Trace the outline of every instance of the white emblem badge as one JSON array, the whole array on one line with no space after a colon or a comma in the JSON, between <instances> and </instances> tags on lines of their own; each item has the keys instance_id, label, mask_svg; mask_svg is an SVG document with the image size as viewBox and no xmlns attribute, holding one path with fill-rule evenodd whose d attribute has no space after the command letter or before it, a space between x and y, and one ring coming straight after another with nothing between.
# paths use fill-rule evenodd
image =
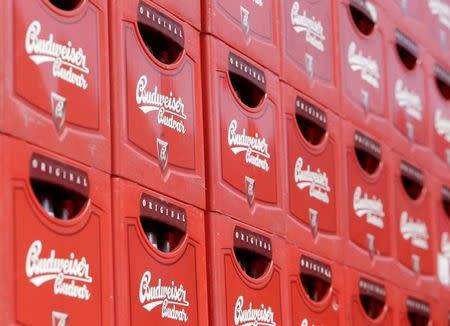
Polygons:
<instances>
[{"instance_id":1,"label":"white emblem badge","mask_svg":"<svg viewBox=\"0 0 450 326\"><path fill-rule=\"evenodd\" d=\"M363 109L366 111L369 109L369 93L365 90L361 90L362 104Z\"/></svg>"},{"instance_id":2,"label":"white emblem badge","mask_svg":"<svg viewBox=\"0 0 450 326\"><path fill-rule=\"evenodd\" d=\"M414 139L414 125L412 123L408 122L406 123L407 133L407 137L409 141L413 141Z\"/></svg>"},{"instance_id":3,"label":"white emblem badge","mask_svg":"<svg viewBox=\"0 0 450 326\"><path fill-rule=\"evenodd\" d=\"M255 181L254 179L247 176L245 176L245 181L247 198L248 204L251 206L253 204L255 196Z\"/></svg>"},{"instance_id":4,"label":"white emblem badge","mask_svg":"<svg viewBox=\"0 0 450 326\"><path fill-rule=\"evenodd\" d=\"M52 311L52 326L64 326L68 325L67 321L68 317L68 314L55 311Z\"/></svg>"},{"instance_id":5,"label":"white emblem badge","mask_svg":"<svg viewBox=\"0 0 450 326\"><path fill-rule=\"evenodd\" d=\"M51 92L51 93L52 115L55 126L58 131L61 130L65 122L66 108L65 109L66 98L54 92Z\"/></svg>"},{"instance_id":6,"label":"white emblem badge","mask_svg":"<svg viewBox=\"0 0 450 326\"><path fill-rule=\"evenodd\" d=\"M374 256L375 248L375 236L371 234L367 234L368 251L371 258L372 257Z\"/></svg>"},{"instance_id":7,"label":"white emblem badge","mask_svg":"<svg viewBox=\"0 0 450 326\"><path fill-rule=\"evenodd\" d=\"M162 171L164 171L166 169L168 162L169 150L169 146L168 142L166 142L158 138L157 139L157 146L159 165Z\"/></svg>"},{"instance_id":8,"label":"white emblem badge","mask_svg":"<svg viewBox=\"0 0 450 326\"><path fill-rule=\"evenodd\" d=\"M240 8L241 18L241 22L243 31L246 36L248 35L250 27L250 13L247 9L242 6Z\"/></svg>"},{"instance_id":9,"label":"white emblem badge","mask_svg":"<svg viewBox=\"0 0 450 326\"><path fill-rule=\"evenodd\" d=\"M314 74L314 60L313 56L307 53L305 55L305 62L307 74L309 79L312 79Z\"/></svg>"},{"instance_id":10,"label":"white emblem badge","mask_svg":"<svg viewBox=\"0 0 450 326\"><path fill-rule=\"evenodd\" d=\"M420 256L414 254L414 255L411 256L412 260L412 265L413 271L417 274L421 273L420 272Z\"/></svg>"},{"instance_id":11,"label":"white emblem badge","mask_svg":"<svg viewBox=\"0 0 450 326\"><path fill-rule=\"evenodd\" d=\"M314 238L315 237L316 237L318 229L318 211L315 210L311 208L309 208L309 215L311 232Z\"/></svg>"}]
</instances>

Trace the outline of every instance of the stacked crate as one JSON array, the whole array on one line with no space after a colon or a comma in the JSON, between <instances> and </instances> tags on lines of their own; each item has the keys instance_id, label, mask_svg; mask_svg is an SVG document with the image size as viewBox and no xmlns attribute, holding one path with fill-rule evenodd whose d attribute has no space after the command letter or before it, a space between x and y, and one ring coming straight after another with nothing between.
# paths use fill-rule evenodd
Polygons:
<instances>
[{"instance_id":1,"label":"stacked crate","mask_svg":"<svg viewBox=\"0 0 450 326\"><path fill-rule=\"evenodd\" d=\"M0 251L5 262L0 265L0 324L186 325L449 325L450 313L450 0L32 0L6 0L0 15L0 177L3 187L0 196Z\"/></svg>"},{"instance_id":2,"label":"stacked crate","mask_svg":"<svg viewBox=\"0 0 450 326\"><path fill-rule=\"evenodd\" d=\"M1 192L1 218L2 230L0 244L3 260L1 267L0 324L44 325L84 324L88 315L91 324L110 324L114 323L112 302L113 291L111 215L111 166L109 61L108 2L101 0L89 0L82 3L54 1L3 1L0 33L2 42L0 96Z\"/></svg>"}]
</instances>

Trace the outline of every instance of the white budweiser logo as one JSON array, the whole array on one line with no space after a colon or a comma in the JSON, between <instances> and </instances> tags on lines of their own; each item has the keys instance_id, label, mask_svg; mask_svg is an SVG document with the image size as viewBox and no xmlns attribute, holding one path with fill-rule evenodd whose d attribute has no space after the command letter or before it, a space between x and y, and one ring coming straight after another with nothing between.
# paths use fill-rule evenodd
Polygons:
<instances>
[{"instance_id":1,"label":"white budweiser logo","mask_svg":"<svg viewBox=\"0 0 450 326\"><path fill-rule=\"evenodd\" d=\"M244 152L246 153L245 158L245 162L254 166L268 173L270 167L268 161L270 158L269 147L264 137L260 138L257 132L254 136L250 136L246 134L246 129L244 128L240 134L236 132L238 125L236 120L232 120L229 126L228 131L228 145L230 146L230 150L236 155L239 153Z\"/></svg>"},{"instance_id":2,"label":"white budweiser logo","mask_svg":"<svg viewBox=\"0 0 450 326\"><path fill-rule=\"evenodd\" d=\"M294 173L294 178L298 188L302 190L309 187L309 196L315 198L327 204L329 203L329 196L328 194L331 190L326 172L321 172L319 168L316 172L312 171L310 165L307 165L306 169L303 169L304 161L303 163L303 158L299 157L296 162Z\"/></svg>"},{"instance_id":3,"label":"white budweiser logo","mask_svg":"<svg viewBox=\"0 0 450 326\"><path fill-rule=\"evenodd\" d=\"M318 50L322 52L324 51L324 41L326 40L323 27L321 21L320 21L314 17L310 18L304 9L302 14L299 14L300 8L300 4L296 1L292 4L291 13L291 22L296 33L300 33L305 32L306 41Z\"/></svg>"},{"instance_id":4,"label":"white budweiser logo","mask_svg":"<svg viewBox=\"0 0 450 326\"><path fill-rule=\"evenodd\" d=\"M89 87L84 74L89 74L89 69L87 66L87 58L82 48L77 48L73 47L72 42L68 41L66 45L58 43L54 40L54 35L50 33L47 39L40 39L41 29L41 23L38 21L33 21L29 26L26 33L25 44L25 49L31 60L37 65L45 63L53 63L52 73L54 77L63 80L84 90Z\"/></svg>"},{"instance_id":5,"label":"white budweiser logo","mask_svg":"<svg viewBox=\"0 0 450 326\"><path fill-rule=\"evenodd\" d=\"M432 14L438 16L440 23L449 29L450 29L450 5L442 0L428 0L428 6Z\"/></svg>"},{"instance_id":6,"label":"white budweiser logo","mask_svg":"<svg viewBox=\"0 0 450 326\"><path fill-rule=\"evenodd\" d=\"M152 91L147 90L148 78L143 74L137 82L136 91L136 102L140 110L145 114L152 112L158 112L158 124L165 126L178 132L184 134L186 133L186 128L184 122L187 118L183 101L180 96L179 98L174 97L171 91L168 96L160 94L156 85Z\"/></svg>"},{"instance_id":7,"label":"white budweiser logo","mask_svg":"<svg viewBox=\"0 0 450 326\"><path fill-rule=\"evenodd\" d=\"M187 293L182 284L176 286L173 280L170 285L162 285L162 280L158 279L157 284L152 286L151 284L152 276L150 271L146 271L143 275L140 282L139 299L144 309L150 312L157 307L161 305L161 318L164 318L187 323L188 319L188 315L185 309L190 305L187 299Z\"/></svg>"},{"instance_id":8,"label":"white budweiser logo","mask_svg":"<svg viewBox=\"0 0 450 326\"><path fill-rule=\"evenodd\" d=\"M450 142L450 120L445 118L441 110L437 109L435 113L434 122L436 133L440 136L444 137L447 142Z\"/></svg>"},{"instance_id":9,"label":"white budweiser logo","mask_svg":"<svg viewBox=\"0 0 450 326\"><path fill-rule=\"evenodd\" d=\"M76 258L75 253L70 253L69 258L56 258L55 250L51 250L48 258L41 258L43 247L41 240L36 240L31 245L26 256L25 267L26 274L30 281L34 286L39 287L45 283L50 281L54 281L53 291L55 295L62 295L82 300L90 300L91 294L86 284L92 284L92 278L89 274L89 264L84 256L80 259ZM82 285L79 283L85 283Z\"/></svg>"},{"instance_id":10,"label":"white budweiser logo","mask_svg":"<svg viewBox=\"0 0 450 326\"><path fill-rule=\"evenodd\" d=\"M361 50L357 52L357 46L355 42L351 42L348 49L348 61L353 72L354 71L361 71L361 79L366 82L373 87L377 89L379 88L380 71L377 62L369 56L368 57L364 56Z\"/></svg>"},{"instance_id":11,"label":"white budweiser logo","mask_svg":"<svg viewBox=\"0 0 450 326\"><path fill-rule=\"evenodd\" d=\"M411 240L411 244L416 247L424 250L428 250L429 246L428 242L429 236L428 230L426 224L420 220L414 220L411 216L410 218L407 211L402 211L400 219L400 231L402 234L404 240Z\"/></svg>"},{"instance_id":12,"label":"white budweiser logo","mask_svg":"<svg viewBox=\"0 0 450 326\"><path fill-rule=\"evenodd\" d=\"M371 224L381 229L384 228L384 218L385 216L383 204L381 200L374 196L371 198L369 198L368 194L363 192L362 188L358 186L355 189L353 197L353 208L357 216L361 218L361 217L366 216L366 220L368 224Z\"/></svg>"},{"instance_id":13,"label":"white budweiser logo","mask_svg":"<svg viewBox=\"0 0 450 326\"><path fill-rule=\"evenodd\" d=\"M441 236L441 243L440 245L441 249L441 253L448 258L450 258L450 243L449 234L448 232L444 232Z\"/></svg>"},{"instance_id":14,"label":"white budweiser logo","mask_svg":"<svg viewBox=\"0 0 450 326\"><path fill-rule=\"evenodd\" d=\"M265 308L263 304L261 304L260 308L253 308L252 302L250 302L247 309L243 309L244 304L244 300L243 296L239 296L236 301L235 305L234 316L234 322L236 326L276 326L276 322L274 320L274 313L271 307Z\"/></svg>"},{"instance_id":15,"label":"white budweiser logo","mask_svg":"<svg viewBox=\"0 0 450 326\"><path fill-rule=\"evenodd\" d=\"M409 90L408 89L402 80L397 80L395 86L395 96L398 106L404 109L408 115L417 120L423 120L422 111L422 101L419 95Z\"/></svg>"}]
</instances>

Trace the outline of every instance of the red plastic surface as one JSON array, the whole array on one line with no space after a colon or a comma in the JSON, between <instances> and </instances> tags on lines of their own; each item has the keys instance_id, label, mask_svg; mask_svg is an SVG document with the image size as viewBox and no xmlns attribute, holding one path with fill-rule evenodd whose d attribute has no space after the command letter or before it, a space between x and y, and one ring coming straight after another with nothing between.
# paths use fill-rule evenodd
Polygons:
<instances>
[{"instance_id":1,"label":"red plastic surface","mask_svg":"<svg viewBox=\"0 0 450 326\"><path fill-rule=\"evenodd\" d=\"M204 36L203 41L205 51L204 82L206 110L205 141L207 160L207 187L209 195L208 210L215 211L230 216L267 231L282 234L285 226L281 208L282 202L281 175L280 170L282 165L280 159L281 155L280 130L279 83L277 77L211 36ZM238 75L252 85L252 90L257 87L265 93L260 102L253 109L243 103L234 90L230 77L230 71L234 76ZM238 87L238 91L246 92L249 87Z\"/></svg>"},{"instance_id":2,"label":"red plastic surface","mask_svg":"<svg viewBox=\"0 0 450 326\"><path fill-rule=\"evenodd\" d=\"M337 66L337 50L336 33L334 33L334 14L332 0L284 0L280 2L281 10L281 78L289 84L309 96L314 98L334 112L340 112L339 101Z\"/></svg>"},{"instance_id":3,"label":"red plastic surface","mask_svg":"<svg viewBox=\"0 0 450 326\"><path fill-rule=\"evenodd\" d=\"M430 113L430 126L434 151L443 163L443 168L450 167L450 65L444 66L428 57L426 84L428 88L428 105Z\"/></svg>"},{"instance_id":4,"label":"red plastic surface","mask_svg":"<svg viewBox=\"0 0 450 326\"><path fill-rule=\"evenodd\" d=\"M2 264L2 295L0 319L2 324L11 324L42 325L49 324L60 325L65 323L76 324L84 324L88 315L91 323L98 325L111 325L113 321L113 306L112 251L110 197L110 178L106 173L85 166L19 140L2 136L3 149L2 162L2 183L7 191L3 192L2 235L2 248L8 253L3 256L6 263ZM62 202L55 199L68 191L72 193L64 198L75 203L78 195L86 199L73 219L64 220L53 217L44 203L46 196L55 205ZM36 182L59 187L53 192L35 186ZM57 206L53 206L54 210L53 214L57 214Z\"/></svg>"},{"instance_id":5,"label":"red plastic surface","mask_svg":"<svg viewBox=\"0 0 450 326\"><path fill-rule=\"evenodd\" d=\"M398 264L393 268L392 281L399 286L406 289L420 289L425 292L436 293L435 285L436 263L434 248L435 235L434 228L436 221L431 211L431 191L432 183L431 176L428 171L430 160L421 156L419 152L409 152L405 151L400 154L393 152L392 159L393 183L392 181L393 192L394 214L395 254ZM422 185L420 193L417 189L413 184ZM412 189L413 198L407 193L406 189Z\"/></svg>"},{"instance_id":6,"label":"red plastic surface","mask_svg":"<svg viewBox=\"0 0 450 326\"><path fill-rule=\"evenodd\" d=\"M6 75L5 82L0 85L5 93L5 103L0 115L0 131L25 140L106 172L110 172L111 164L109 158L111 154L110 146L109 107L109 71L107 9L106 1L98 0L88 0L81 3L73 11L67 11L57 8L47 0L32 1L19 0L5 2L2 11L6 11L8 18L1 24L6 26L4 47L6 47L3 63Z\"/></svg>"},{"instance_id":7,"label":"red plastic surface","mask_svg":"<svg viewBox=\"0 0 450 326\"><path fill-rule=\"evenodd\" d=\"M439 325L446 326L450 325L450 310L448 306L449 305L445 303L449 301L444 301L446 302L434 302L432 309L436 310L436 321L437 321L436 325Z\"/></svg>"},{"instance_id":8,"label":"red plastic surface","mask_svg":"<svg viewBox=\"0 0 450 326\"><path fill-rule=\"evenodd\" d=\"M345 270L345 299L344 306L346 310L347 325L361 326L378 325L393 326L396 319L397 309L396 295L397 297L396 289L391 284L367 274L347 268ZM363 306L362 298L368 298L369 304Z\"/></svg>"},{"instance_id":9,"label":"red plastic surface","mask_svg":"<svg viewBox=\"0 0 450 326\"><path fill-rule=\"evenodd\" d=\"M340 156L340 143L341 135L339 118L330 111L325 109L304 95L283 83L282 88L282 101L284 126L283 131L287 149L287 161L284 165L289 194L287 198L286 209L292 219L288 220L294 225L288 227L287 231L292 237L301 239L300 247L332 259L341 260L341 219L339 218L342 205L341 192L340 172L342 168Z\"/></svg>"},{"instance_id":10,"label":"red plastic surface","mask_svg":"<svg viewBox=\"0 0 450 326\"><path fill-rule=\"evenodd\" d=\"M387 3L392 2L399 8L401 8L403 14L419 21L423 19L423 8L421 5L420 1L410 0L393 0L391 1L379 1L381 2L385 2Z\"/></svg>"},{"instance_id":11,"label":"red plastic surface","mask_svg":"<svg viewBox=\"0 0 450 326\"><path fill-rule=\"evenodd\" d=\"M184 1L174 0L149 0L148 3L156 3L160 7L164 8L168 12L178 17L194 27L198 30L200 30L201 24L201 1L199 0Z\"/></svg>"},{"instance_id":12,"label":"red plastic surface","mask_svg":"<svg viewBox=\"0 0 450 326\"><path fill-rule=\"evenodd\" d=\"M131 324L135 325L142 324L172 325L177 322L186 325L208 325L208 305L207 294L204 214L201 210L174 200L122 179L113 178L114 224L115 256L116 323L120 325ZM170 230L168 240L180 230L184 233L178 244L169 253L167 248L157 249L149 240L141 219L156 225L172 226L178 231ZM159 237L164 236L161 228L151 232Z\"/></svg>"},{"instance_id":13,"label":"red plastic surface","mask_svg":"<svg viewBox=\"0 0 450 326\"><path fill-rule=\"evenodd\" d=\"M394 217L391 210L391 187L392 182L390 150L381 139L347 122L343 122L343 139L346 169L345 212L345 220L347 239L345 261L347 265L383 279L389 279L391 266L393 262L393 245L392 232Z\"/></svg>"},{"instance_id":14,"label":"red plastic surface","mask_svg":"<svg viewBox=\"0 0 450 326\"><path fill-rule=\"evenodd\" d=\"M295 246L289 246L286 253L287 273L289 299L289 325L347 325L345 317L344 290L344 277L343 268L336 263L302 250Z\"/></svg>"},{"instance_id":15,"label":"red plastic surface","mask_svg":"<svg viewBox=\"0 0 450 326\"><path fill-rule=\"evenodd\" d=\"M279 59L280 55L279 48L279 4L277 0L206 0L202 2L202 29L206 34L211 34L229 45L234 49L242 52L247 56L278 74L280 62Z\"/></svg>"},{"instance_id":16,"label":"red plastic surface","mask_svg":"<svg viewBox=\"0 0 450 326\"><path fill-rule=\"evenodd\" d=\"M414 28L419 27L422 29L424 28L423 24L424 18L424 1L410 0L376 0L381 7L383 7L385 14L389 16L391 20L393 20L404 28L408 28L409 31L415 31Z\"/></svg>"},{"instance_id":17,"label":"red plastic surface","mask_svg":"<svg viewBox=\"0 0 450 326\"><path fill-rule=\"evenodd\" d=\"M113 94L113 173L165 194L201 208L205 208L205 187L204 164L203 129L199 32L164 9L148 1L136 0L134 1L117 1L112 8L112 20L113 82L115 86ZM148 29L165 38L161 40L156 39L154 34L147 35ZM168 49L158 47L167 42ZM167 61L173 54L175 61Z\"/></svg>"},{"instance_id":18,"label":"red plastic surface","mask_svg":"<svg viewBox=\"0 0 450 326\"><path fill-rule=\"evenodd\" d=\"M216 213L208 213L207 217L208 223L207 237L209 266L208 270L209 282L210 325L215 326L223 325L234 326L257 325L289 325L285 319L286 297L285 284L283 267L285 250L283 241L278 237ZM253 278L243 271L235 254L235 249L244 249L252 253L256 253L266 258L269 262L263 274L258 278Z\"/></svg>"},{"instance_id":19,"label":"red plastic surface","mask_svg":"<svg viewBox=\"0 0 450 326\"><path fill-rule=\"evenodd\" d=\"M336 6L339 16L338 20L340 37L341 63L341 91L342 99L341 103L342 115L348 120L365 126L368 130L380 130L385 127L389 112L385 104L386 99L385 72L385 55L384 36L381 27L386 19L377 5L370 1L346 0L339 2ZM373 30L366 35L359 30L352 16L350 8L358 8L359 12L364 14L368 17L367 21L374 22Z\"/></svg>"},{"instance_id":20,"label":"red plastic surface","mask_svg":"<svg viewBox=\"0 0 450 326\"><path fill-rule=\"evenodd\" d=\"M392 121L397 131L410 142L424 146L428 146L430 143L428 132L429 124L429 110L426 109L424 60L424 49L418 44L416 39L412 39L414 32L410 31L408 35L394 25L390 25L386 28L389 39L387 44L388 78L388 87L389 105L392 115ZM417 59L413 66L407 68L401 59L398 49L399 46L405 49Z\"/></svg>"}]
</instances>

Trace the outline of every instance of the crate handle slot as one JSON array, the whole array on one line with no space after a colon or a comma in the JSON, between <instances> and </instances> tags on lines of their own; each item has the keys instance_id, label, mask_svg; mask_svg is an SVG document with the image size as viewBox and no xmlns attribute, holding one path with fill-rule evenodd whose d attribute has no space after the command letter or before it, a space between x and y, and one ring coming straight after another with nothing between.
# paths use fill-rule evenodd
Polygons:
<instances>
[{"instance_id":1,"label":"crate handle slot","mask_svg":"<svg viewBox=\"0 0 450 326\"><path fill-rule=\"evenodd\" d=\"M268 269L270 264L270 260L266 257L257 253L244 249L234 247L234 253L236 258L242 271L250 277L254 279L257 279L264 275Z\"/></svg>"},{"instance_id":2,"label":"crate handle slot","mask_svg":"<svg viewBox=\"0 0 450 326\"><path fill-rule=\"evenodd\" d=\"M316 146L320 144L324 139L326 135L327 131L327 116L326 112L322 110L308 101L302 98L297 97L295 107L295 114L297 125L301 133L306 141L312 145Z\"/></svg>"},{"instance_id":3,"label":"crate handle slot","mask_svg":"<svg viewBox=\"0 0 450 326\"><path fill-rule=\"evenodd\" d=\"M376 21L376 11L374 6L367 2L360 0L352 0L349 7L351 15L353 22L357 28L362 34L366 35L370 35L373 31L375 27Z\"/></svg>"},{"instance_id":4,"label":"crate handle slot","mask_svg":"<svg viewBox=\"0 0 450 326\"><path fill-rule=\"evenodd\" d=\"M401 162L401 181L404 189L409 197L413 200L417 200L420 196L424 188L423 178L424 178L422 173L420 170L405 162Z\"/></svg>"},{"instance_id":5,"label":"crate handle slot","mask_svg":"<svg viewBox=\"0 0 450 326\"><path fill-rule=\"evenodd\" d=\"M158 61L167 65L173 64L179 60L183 53L184 49L184 31L183 26L171 18L152 7L142 1L139 2L137 11L138 17L138 29L144 43L147 48Z\"/></svg>"},{"instance_id":6,"label":"crate handle slot","mask_svg":"<svg viewBox=\"0 0 450 326\"><path fill-rule=\"evenodd\" d=\"M402 63L406 69L411 70L415 68L418 61L418 51L416 43L407 36L398 30L397 29L395 34L396 42L396 47L397 53Z\"/></svg>"},{"instance_id":7,"label":"crate handle slot","mask_svg":"<svg viewBox=\"0 0 450 326\"><path fill-rule=\"evenodd\" d=\"M374 175L381 165L381 147L379 143L373 139L362 133L357 130L354 134L354 151L358 162L361 168L370 175Z\"/></svg>"},{"instance_id":8,"label":"crate handle slot","mask_svg":"<svg viewBox=\"0 0 450 326\"><path fill-rule=\"evenodd\" d=\"M311 300L315 302L319 302L323 301L331 290L332 275L330 266L315 259L310 258L303 255L300 260L300 280L303 288L306 293Z\"/></svg>"},{"instance_id":9,"label":"crate handle slot","mask_svg":"<svg viewBox=\"0 0 450 326\"><path fill-rule=\"evenodd\" d=\"M183 241L187 232L187 214L185 209L165 200L146 193L142 193L140 199L140 225L148 241L154 248L162 252L167 253L174 251Z\"/></svg>"},{"instance_id":10,"label":"crate handle slot","mask_svg":"<svg viewBox=\"0 0 450 326\"><path fill-rule=\"evenodd\" d=\"M184 238L185 234L184 232L176 228L166 224L161 223L147 217L141 216L140 219L141 226L150 244L156 249L162 252L167 253L174 251L177 248Z\"/></svg>"},{"instance_id":11,"label":"crate handle slot","mask_svg":"<svg viewBox=\"0 0 450 326\"><path fill-rule=\"evenodd\" d=\"M361 278L359 282L359 299L362 306L365 312L366 316L373 320L379 318L383 312L385 308L386 302L386 292L385 287L381 284L379 284L363 278Z\"/></svg>"},{"instance_id":12,"label":"crate handle slot","mask_svg":"<svg viewBox=\"0 0 450 326\"><path fill-rule=\"evenodd\" d=\"M32 180L30 182L34 194L41 206L48 215L61 220L70 220L77 216L87 203L88 198L81 194L56 184L49 183L39 180Z\"/></svg>"},{"instance_id":13,"label":"crate handle slot","mask_svg":"<svg viewBox=\"0 0 450 326\"><path fill-rule=\"evenodd\" d=\"M250 277L254 279L257 279L263 276L269 269L272 259L272 244L270 239L265 236L238 226L236 226L234 232L234 243L233 248L235 257L242 271Z\"/></svg>"},{"instance_id":14,"label":"crate handle slot","mask_svg":"<svg viewBox=\"0 0 450 326\"><path fill-rule=\"evenodd\" d=\"M265 73L261 70L242 58L232 53L229 54L228 74L233 90L242 103L251 108L255 108L261 104L266 95L266 82Z\"/></svg>"},{"instance_id":15,"label":"crate handle slot","mask_svg":"<svg viewBox=\"0 0 450 326\"><path fill-rule=\"evenodd\" d=\"M79 5L84 1L82 0L49 0L50 3L57 8L66 11L70 11L74 10L79 7Z\"/></svg>"},{"instance_id":16,"label":"crate handle slot","mask_svg":"<svg viewBox=\"0 0 450 326\"><path fill-rule=\"evenodd\" d=\"M435 81L438 89L440 93L445 100L450 100L450 72L438 65L436 65L435 68Z\"/></svg>"}]
</instances>

